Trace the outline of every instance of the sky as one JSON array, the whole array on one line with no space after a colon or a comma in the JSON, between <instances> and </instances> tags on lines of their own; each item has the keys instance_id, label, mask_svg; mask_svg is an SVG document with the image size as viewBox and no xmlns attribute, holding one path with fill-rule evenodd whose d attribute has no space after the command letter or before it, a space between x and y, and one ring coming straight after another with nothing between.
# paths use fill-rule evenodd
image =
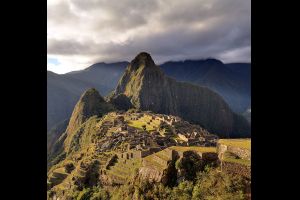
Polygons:
<instances>
[{"instance_id":1,"label":"sky","mask_svg":"<svg viewBox=\"0 0 300 200\"><path fill-rule=\"evenodd\" d=\"M251 62L251 0L125 0L47 0L47 69L60 74L83 69L97 62L105 62L130 61L140 52L145 51L151 54L154 60L158 64L171 60L215 58L220 59L225 63L238 62Z\"/></svg>"}]
</instances>

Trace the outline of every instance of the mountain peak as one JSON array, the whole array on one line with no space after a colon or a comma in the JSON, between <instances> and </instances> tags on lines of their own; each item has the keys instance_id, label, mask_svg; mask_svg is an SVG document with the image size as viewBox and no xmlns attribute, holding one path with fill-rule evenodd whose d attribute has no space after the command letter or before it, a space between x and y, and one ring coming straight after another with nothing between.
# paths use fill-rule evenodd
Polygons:
<instances>
[{"instance_id":1,"label":"mountain peak","mask_svg":"<svg viewBox=\"0 0 300 200\"><path fill-rule=\"evenodd\" d=\"M131 62L131 68L132 70L136 70L141 67L154 67L156 66L150 54L146 52L142 52L138 54Z\"/></svg>"},{"instance_id":2,"label":"mountain peak","mask_svg":"<svg viewBox=\"0 0 300 200\"><path fill-rule=\"evenodd\" d=\"M90 99L95 99L100 102L104 102L104 99L103 98L95 88L91 88L87 90L82 94L82 96L80 98L79 102L86 102L92 100Z\"/></svg>"},{"instance_id":3,"label":"mountain peak","mask_svg":"<svg viewBox=\"0 0 300 200\"><path fill-rule=\"evenodd\" d=\"M146 52L140 52L136 57L136 58L147 59L152 59L150 54Z\"/></svg>"},{"instance_id":4,"label":"mountain peak","mask_svg":"<svg viewBox=\"0 0 300 200\"><path fill-rule=\"evenodd\" d=\"M175 115L192 122L200 124L209 130L224 136L227 134L248 134L248 123L244 120L240 120L239 116L235 115L231 110L223 98L213 91L205 87L201 87L191 84L182 82L178 82L174 79L170 78L164 74L160 67L156 65L149 54L145 52L142 52L135 57L124 73L110 99L110 101L125 104L125 101L116 101L118 95L122 95L126 97L125 100L131 103L133 107L142 110L149 110L158 113L170 114ZM219 63L215 60L208 60L208 62Z\"/></svg>"},{"instance_id":5,"label":"mountain peak","mask_svg":"<svg viewBox=\"0 0 300 200\"><path fill-rule=\"evenodd\" d=\"M94 115L101 116L102 114L107 112L113 109L112 106L105 102L103 98L95 88L90 88L83 93L76 105L73 111L67 130L68 133L74 132L77 128L89 118Z\"/></svg>"},{"instance_id":6,"label":"mountain peak","mask_svg":"<svg viewBox=\"0 0 300 200\"><path fill-rule=\"evenodd\" d=\"M212 64L217 64L215 65L219 64L217 65L223 65L223 62L217 59L213 58L208 58L204 61L207 63Z\"/></svg>"},{"instance_id":7,"label":"mountain peak","mask_svg":"<svg viewBox=\"0 0 300 200\"><path fill-rule=\"evenodd\" d=\"M67 151L68 153L70 149L70 145L77 130L79 128L92 116L96 116L100 117L109 112L113 110L114 110L114 108L111 104L107 103L95 88L90 88L83 93L76 105L71 116L66 132L67 137L65 141L64 142Z\"/></svg>"}]
</instances>

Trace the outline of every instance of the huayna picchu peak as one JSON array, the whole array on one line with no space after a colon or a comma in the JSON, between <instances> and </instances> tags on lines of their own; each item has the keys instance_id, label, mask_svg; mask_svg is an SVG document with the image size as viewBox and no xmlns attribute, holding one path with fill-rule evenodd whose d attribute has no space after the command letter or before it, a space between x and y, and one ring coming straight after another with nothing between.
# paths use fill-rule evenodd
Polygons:
<instances>
[{"instance_id":1,"label":"huayna picchu peak","mask_svg":"<svg viewBox=\"0 0 300 200\"><path fill-rule=\"evenodd\" d=\"M182 117L186 120L199 124L212 132L224 137L247 137L250 133L250 125L243 117L233 112L220 95L206 87L197 86L189 83L179 82L165 75L161 68L155 64L150 54L143 52L135 57L127 67L114 92L110 97L111 102L121 94L127 96L130 101L135 108L143 110L150 110L156 113L170 114Z\"/></svg>"},{"instance_id":2,"label":"huayna picchu peak","mask_svg":"<svg viewBox=\"0 0 300 200\"><path fill-rule=\"evenodd\" d=\"M131 66L130 70L136 70L141 67L156 67L156 66L150 54L146 52L142 52L138 54L132 61L130 66Z\"/></svg>"}]
</instances>

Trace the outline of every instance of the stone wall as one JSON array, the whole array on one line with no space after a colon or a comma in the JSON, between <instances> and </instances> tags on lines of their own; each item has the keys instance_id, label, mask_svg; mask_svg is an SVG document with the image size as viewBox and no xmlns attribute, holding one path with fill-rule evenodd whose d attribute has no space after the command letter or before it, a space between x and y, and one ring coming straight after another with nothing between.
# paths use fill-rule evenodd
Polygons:
<instances>
[{"instance_id":1,"label":"stone wall","mask_svg":"<svg viewBox=\"0 0 300 200\"><path fill-rule=\"evenodd\" d=\"M170 160L165 160L156 155L153 155L153 160L158 163L162 166L164 167L168 167L167 166Z\"/></svg>"},{"instance_id":2,"label":"stone wall","mask_svg":"<svg viewBox=\"0 0 300 200\"><path fill-rule=\"evenodd\" d=\"M227 146L219 143L217 145L217 150L219 159L221 160L224 154L227 150Z\"/></svg>"},{"instance_id":3,"label":"stone wall","mask_svg":"<svg viewBox=\"0 0 300 200\"><path fill-rule=\"evenodd\" d=\"M161 151L162 154L167 157L171 160L175 159L174 158L174 154L175 156L174 152L175 154L174 150L169 149L165 149Z\"/></svg>"},{"instance_id":4,"label":"stone wall","mask_svg":"<svg viewBox=\"0 0 300 200\"><path fill-rule=\"evenodd\" d=\"M162 168L159 168L155 167L151 164L145 164L144 161L146 161L145 159L143 162L143 167L140 168L139 173L139 177L142 179L150 181L160 182L165 185L166 184L172 179L174 178L174 174L176 177L177 172L174 166L175 165L170 163L170 162Z\"/></svg>"},{"instance_id":5,"label":"stone wall","mask_svg":"<svg viewBox=\"0 0 300 200\"><path fill-rule=\"evenodd\" d=\"M114 162L115 164L117 157L118 159L117 155L113 155L112 157L108 159L105 165L105 169L109 169L110 166L114 165Z\"/></svg>"},{"instance_id":6,"label":"stone wall","mask_svg":"<svg viewBox=\"0 0 300 200\"><path fill-rule=\"evenodd\" d=\"M223 156L226 151L227 151L232 153L236 155L242 159L251 160L251 151L252 150L238 147L229 146L222 144L218 143L217 148L218 155L219 159L222 159L222 154Z\"/></svg>"},{"instance_id":7,"label":"stone wall","mask_svg":"<svg viewBox=\"0 0 300 200\"><path fill-rule=\"evenodd\" d=\"M117 155L118 157L118 159L137 159L145 157L151 154L151 151L150 150L147 150L143 151L130 151L123 153L121 153Z\"/></svg>"},{"instance_id":8,"label":"stone wall","mask_svg":"<svg viewBox=\"0 0 300 200\"><path fill-rule=\"evenodd\" d=\"M141 169L140 167L139 174L140 178L141 178L145 180L159 182L161 181L163 173L163 171L160 171L156 169L147 167L142 167Z\"/></svg>"}]
</instances>

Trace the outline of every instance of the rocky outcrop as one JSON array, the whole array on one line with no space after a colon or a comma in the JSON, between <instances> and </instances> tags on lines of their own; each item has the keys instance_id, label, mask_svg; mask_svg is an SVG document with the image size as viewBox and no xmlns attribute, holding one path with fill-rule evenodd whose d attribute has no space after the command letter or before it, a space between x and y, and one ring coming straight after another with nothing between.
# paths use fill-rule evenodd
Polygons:
<instances>
[{"instance_id":1,"label":"rocky outcrop","mask_svg":"<svg viewBox=\"0 0 300 200\"><path fill-rule=\"evenodd\" d=\"M69 133L73 132L84 122L89 118L94 115L101 116L105 113L109 112L109 111L113 110L112 106L105 102L103 98L96 89L92 88L84 92L82 96L81 96L74 109L68 126L66 132Z\"/></svg>"},{"instance_id":2,"label":"rocky outcrop","mask_svg":"<svg viewBox=\"0 0 300 200\"><path fill-rule=\"evenodd\" d=\"M228 151L238 156L239 158L247 160L251 160L251 150L249 149L241 148L237 147L233 147L229 146L228 149Z\"/></svg>"},{"instance_id":3,"label":"rocky outcrop","mask_svg":"<svg viewBox=\"0 0 300 200\"><path fill-rule=\"evenodd\" d=\"M242 148L240 147L230 146L223 144L218 143L217 148L219 158L222 159L222 155L224 155L227 151L235 155L241 159L250 160L251 160L251 149Z\"/></svg>"},{"instance_id":4,"label":"rocky outcrop","mask_svg":"<svg viewBox=\"0 0 300 200\"><path fill-rule=\"evenodd\" d=\"M79 127L91 117L94 116L100 117L109 112L115 109L114 108L111 104L110 104L106 102L96 89L92 88L88 90L81 96L74 109L67 128L66 133L67 137L64 143L65 147L68 148L73 137L73 136Z\"/></svg>"},{"instance_id":5,"label":"rocky outcrop","mask_svg":"<svg viewBox=\"0 0 300 200\"><path fill-rule=\"evenodd\" d=\"M160 67L156 65L148 53L142 52L129 64L110 99L112 101L122 94L128 97L135 108L143 110L150 110L157 113L169 114L179 116L190 122L198 123L208 130L221 136L228 137L249 136L250 132L250 127L248 122L243 117L233 113L227 104L220 95L207 88L194 85L188 83L180 82L166 76L160 68Z\"/></svg>"}]
</instances>

